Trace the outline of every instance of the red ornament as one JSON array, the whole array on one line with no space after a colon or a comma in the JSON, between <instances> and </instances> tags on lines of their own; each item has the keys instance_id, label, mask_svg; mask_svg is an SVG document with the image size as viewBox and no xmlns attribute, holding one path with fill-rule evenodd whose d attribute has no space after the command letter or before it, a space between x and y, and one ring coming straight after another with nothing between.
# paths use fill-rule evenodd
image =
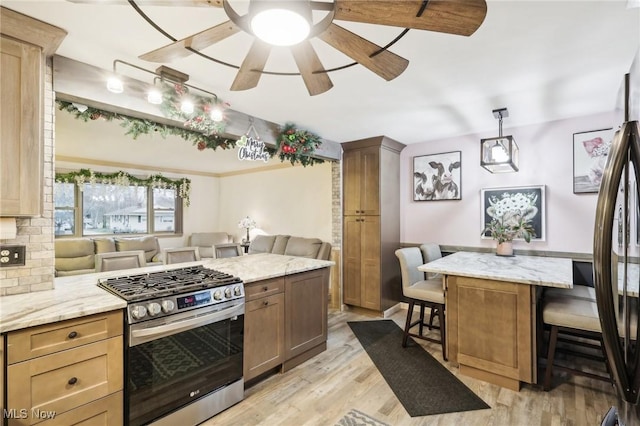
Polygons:
<instances>
[{"instance_id":1,"label":"red ornament","mask_svg":"<svg viewBox=\"0 0 640 426\"><path fill-rule=\"evenodd\" d=\"M206 147L206 145L204 141L199 141L197 144L197 149L201 151L205 149Z\"/></svg>"}]
</instances>

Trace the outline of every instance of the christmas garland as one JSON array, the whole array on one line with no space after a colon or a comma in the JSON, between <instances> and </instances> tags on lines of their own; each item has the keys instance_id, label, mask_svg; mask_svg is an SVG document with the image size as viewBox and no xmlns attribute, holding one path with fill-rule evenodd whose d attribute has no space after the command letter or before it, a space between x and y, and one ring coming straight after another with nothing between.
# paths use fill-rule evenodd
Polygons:
<instances>
[{"instance_id":1,"label":"christmas garland","mask_svg":"<svg viewBox=\"0 0 640 426\"><path fill-rule=\"evenodd\" d=\"M290 161L292 165L298 162L304 166L324 163L324 160L312 157L313 152L322 144L319 136L305 130L297 129L293 123L286 123L280 130L276 138L276 152L283 163L286 160Z\"/></svg>"},{"instance_id":2,"label":"christmas garland","mask_svg":"<svg viewBox=\"0 0 640 426\"><path fill-rule=\"evenodd\" d=\"M227 108L229 105L218 100L217 96L214 98L207 98L195 94L189 93L189 88L181 84L170 84L164 83L162 95L163 99L160 108L164 115L169 118L184 122L185 127L192 129L208 136L220 134L224 132L226 123L223 118L222 110ZM181 110L182 100L188 98L193 104L193 113L186 113ZM220 114L221 120L214 120L211 115L213 109L218 109Z\"/></svg>"},{"instance_id":3,"label":"christmas garland","mask_svg":"<svg viewBox=\"0 0 640 426\"><path fill-rule=\"evenodd\" d=\"M134 140L142 134L159 133L164 139L168 135L174 135L190 142L197 147L198 150L203 150L207 148L216 150L219 146L222 149L229 149L235 147L235 140L224 138L217 133L213 133L208 135L204 134L199 131L157 123L150 120L142 119L99 109L88 106L83 106L80 110L74 103L57 100L56 102L60 110L74 114L75 118L87 122L91 120L103 119L107 121L122 120L121 127L127 129L124 135L131 135Z\"/></svg>"},{"instance_id":4,"label":"christmas garland","mask_svg":"<svg viewBox=\"0 0 640 426\"><path fill-rule=\"evenodd\" d=\"M123 171L108 173L95 172L89 169L79 169L81 170L65 173L56 173L55 180L58 183L69 183L74 182L82 192L84 183L94 184L99 183L108 185L129 186L143 186L162 189L175 189L176 195L181 197L186 206L190 206L190 199L191 183L190 179L185 178L173 180L165 177L160 174L152 175L147 178L140 178Z\"/></svg>"}]
</instances>

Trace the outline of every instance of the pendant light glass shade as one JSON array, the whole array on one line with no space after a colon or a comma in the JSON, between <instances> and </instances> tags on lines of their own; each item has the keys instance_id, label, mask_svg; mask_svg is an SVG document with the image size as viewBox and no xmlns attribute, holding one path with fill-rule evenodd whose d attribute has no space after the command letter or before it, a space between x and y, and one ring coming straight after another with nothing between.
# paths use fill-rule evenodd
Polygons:
<instances>
[{"instance_id":1,"label":"pendant light glass shade","mask_svg":"<svg viewBox=\"0 0 640 426\"><path fill-rule=\"evenodd\" d=\"M515 141L512 136L503 136L505 137L490 138L481 140L481 166L492 173L514 172L519 170L518 166L519 156L519 149Z\"/></svg>"},{"instance_id":2,"label":"pendant light glass shade","mask_svg":"<svg viewBox=\"0 0 640 426\"><path fill-rule=\"evenodd\" d=\"M502 108L493 111L494 116L499 119L499 137L481 139L481 149L480 153L481 157L480 166L493 173L517 172L519 169L519 149L512 135L506 136L502 136L502 121L503 117L508 117L508 112L506 108Z\"/></svg>"}]
</instances>

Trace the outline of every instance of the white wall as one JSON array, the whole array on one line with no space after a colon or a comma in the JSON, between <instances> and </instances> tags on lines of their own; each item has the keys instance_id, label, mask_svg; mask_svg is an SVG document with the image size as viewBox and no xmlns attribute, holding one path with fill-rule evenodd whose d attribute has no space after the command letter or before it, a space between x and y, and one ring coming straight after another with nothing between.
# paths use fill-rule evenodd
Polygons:
<instances>
[{"instance_id":1,"label":"white wall","mask_svg":"<svg viewBox=\"0 0 640 426\"><path fill-rule=\"evenodd\" d=\"M597 194L573 194L573 133L612 127L617 130L619 124L613 112L516 128L503 128L503 135L513 135L520 149L520 171L516 173L492 174L480 167L480 139L498 136L497 119L495 132L471 135L425 143L408 145L401 153L401 241L405 243L436 242L440 244L475 247L495 247L495 241L481 239L481 212L480 189L487 188L538 185L546 185L546 241L527 244L523 241L514 241L514 247L523 249L591 253ZM413 201L413 156L462 150L461 201ZM508 126L508 117L503 124Z\"/></svg>"},{"instance_id":2,"label":"white wall","mask_svg":"<svg viewBox=\"0 0 640 426\"><path fill-rule=\"evenodd\" d=\"M304 167L299 166L225 177L221 178L219 199L220 213L219 229L234 233L238 242L245 235L244 230L237 227L238 221L247 215L256 221L258 228L269 234L284 234L305 237L313 237L331 242L332 213L331 189L332 191L331 163L327 162L319 165Z\"/></svg>"}]
</instances>

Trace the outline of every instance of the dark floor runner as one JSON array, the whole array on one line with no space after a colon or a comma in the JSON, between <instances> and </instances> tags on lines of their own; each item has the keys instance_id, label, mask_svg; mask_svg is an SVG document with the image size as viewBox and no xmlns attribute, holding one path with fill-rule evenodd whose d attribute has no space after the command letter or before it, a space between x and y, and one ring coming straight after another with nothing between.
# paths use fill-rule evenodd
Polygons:
<instances>
[{"instance_id":1,"label":"dark floor runner","mask_svg":"<svg viewBox=\"0 0 640 426\"><path fill-rule=\"evenodd\" d=\"M374 321L358 321L348 322L353 332L408 413L412 417L491 408L410 337L407 348L402 347L403 332L392 320L376 320Z\"/></svg>"}]
</instances>

